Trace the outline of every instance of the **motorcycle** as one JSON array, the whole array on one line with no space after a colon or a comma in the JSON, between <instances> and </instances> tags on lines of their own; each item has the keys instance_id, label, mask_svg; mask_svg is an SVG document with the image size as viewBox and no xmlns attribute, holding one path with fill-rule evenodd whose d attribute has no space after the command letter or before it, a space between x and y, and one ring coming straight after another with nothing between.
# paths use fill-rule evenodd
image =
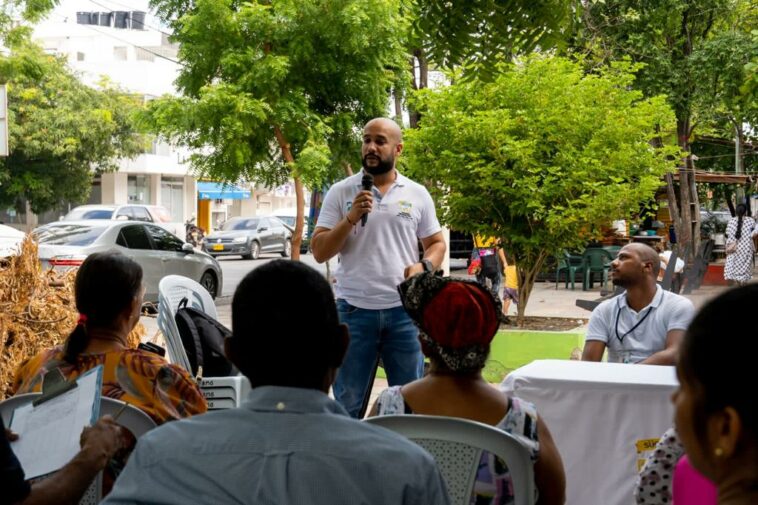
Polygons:
<instances>
[{"instance_id":1,"label":"motorcycle","mask_svg":"<svg viewBox=\"0 0 758 505\"><path fill-rule=\"evenodd\" d=\"M205 235L205 231L200 227L194 224L194 217L185 222L185 242L192 244L196 248L202 248L204 241Z\"/></svg>"}]
</instances>

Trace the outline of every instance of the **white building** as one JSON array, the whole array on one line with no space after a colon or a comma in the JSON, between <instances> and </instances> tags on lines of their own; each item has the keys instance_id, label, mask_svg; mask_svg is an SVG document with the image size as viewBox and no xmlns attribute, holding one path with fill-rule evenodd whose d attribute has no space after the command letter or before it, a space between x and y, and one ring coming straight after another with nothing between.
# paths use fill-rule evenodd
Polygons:
<instances>
[{"instance_id":1,"label":"white building","mask_svg":"<svg viewBox=\"0 0 758 505\"><path fill-rule=\"evenodd\" d=\"M168 31L148 12L148 0L64 0L40 23L35 27L33 37L47 52L62 55L84 83L95 86L104 78L126 91L141 95L147 100L166 94L175 93L174 82L179 66L176 62L177 46L168 43ZM162 205L169 209L175 221L183 221L196 213L196 183L188 164L183 163L187 152L156 140L148 151L130 160L121 160L118 172L105 174L94 179L90 203L122 204L133 203ZM40 222L52 221L66 208L39 217Z\"/></svg>"},{"instance_id":2,"label":"white building","mask_svg":"<svg viewBox=\"0 0 758 505\"><path fill-rule=\"evenodd\" d=\"M174 81L178 75L179 65L176 61L178 47L168 41L169 30L150 14L148 0L63 0L48 16L34 28L33 38L47 52L65 57L70 67L85 84L96 86L105 78L126 91L140 95L149 100L168 94L175 94ZM148 151L132 159L120 160L118 171L94 178L89 203L118 204L136 203L162 205L170 211L174 220L182 222L196 215L199 223L207 229L233 216L267 214L281 208L294 206L294 192L291 184L273 191L250 184L250 198L228 200L225 195L211 193L210 200L199 200L196 179L189 164L184 162L188 157L188 151L157 140ZM37 216L29 213L19 215L12 209L0 210L0 220L19 228L29 229L37 225L56 220L72 206L68 206Z\"/></svg>"}]
</instances>

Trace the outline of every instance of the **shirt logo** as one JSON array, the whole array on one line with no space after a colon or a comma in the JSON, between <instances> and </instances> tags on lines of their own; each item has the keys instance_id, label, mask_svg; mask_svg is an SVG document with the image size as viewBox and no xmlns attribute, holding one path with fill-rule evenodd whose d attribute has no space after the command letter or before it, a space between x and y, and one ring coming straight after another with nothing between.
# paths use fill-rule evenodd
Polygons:
<instances>
[{"instance_id":1,"label":"shirt logo","mask_svg":"<svg viewBox=\"0 0 758 505\"><path fill-rule=\"evenodd\" d=\"M349 212L351 210L352 206L352 201L348 201L346 204L346 212Z\"/></svg>"},{"instance_id":2,"label":"shirt logo","mask_svg":"<svg viewBox=\"0 0 758 505\"><path fill-rule=\"evenodd\" d=\"M396 216L407 220L414 220L411 213L412 207L412 203L407 201L401 201L403 200L399 201L398 200L398 204L400 211Z\"/></svg>"}]
</instances>

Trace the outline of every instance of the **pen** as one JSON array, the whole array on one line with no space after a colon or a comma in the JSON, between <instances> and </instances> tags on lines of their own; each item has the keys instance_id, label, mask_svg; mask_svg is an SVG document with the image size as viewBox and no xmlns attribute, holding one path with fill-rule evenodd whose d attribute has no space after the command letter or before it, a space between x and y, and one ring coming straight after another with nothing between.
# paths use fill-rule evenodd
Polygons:
<instances>
[{"instance_id":1,"label":"pen","mask_svg":"<svg viewBox=\"0 0 758 505\"><path fill-rule=\"evenodd\" d=\"M113 418L114 422L119 418L119 417L125 410L129 405L128 401L127 403L126 401L124 404L118 411Z\"/></svg>"}]
</instances>

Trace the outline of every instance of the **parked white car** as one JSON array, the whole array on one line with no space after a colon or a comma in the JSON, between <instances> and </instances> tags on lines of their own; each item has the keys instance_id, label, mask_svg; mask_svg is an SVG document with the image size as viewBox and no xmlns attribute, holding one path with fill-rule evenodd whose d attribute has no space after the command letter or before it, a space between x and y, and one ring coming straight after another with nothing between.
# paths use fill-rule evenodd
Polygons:
<instances>
[{"instance_id":1,"label":"parked white car","mask_svg":"<svg viewBox=\"0 0 758 505\"><path fill-rule=\"evenodd\" d=\"M25 236L25 233L9 226L0 224L0 259L18 254L20 249L21 244Z\"/></svg>"},{"instance_id":2,"label":"parked white car","mask_svg":"<svg viewBox=\"0 0 758 505\"><path fill-rule=\"evenodd\" d=\"M158 284L165 275L181 275L199 282L214 298L222 292L222 271L217 261L204 252L195 250L192 246L160 227L150 223L130 221L87 220L83 221L59 221L39 227L33 232L39 243L39 258L44 268L64 269L79 266L90 253L111 250L116 250L135 260L143 268L143 281L146 287L145 300L158 301Z\"/></svg>"},{"instance_id":3,"label":"parked white car","mask_svg":"<svg viewBox=\"0 0 758 505\"><path fill-rule=\"evenodd\" d=\"M137 204L121 205L103 205L84 205L78 206L73 209L62 218L63 221L77 221L94 219L121 220L126 220L148 222L153 223L180 237L184 236L184 224L173 221L170 212L163 206Z\"/></svg>"}]
</instances>

